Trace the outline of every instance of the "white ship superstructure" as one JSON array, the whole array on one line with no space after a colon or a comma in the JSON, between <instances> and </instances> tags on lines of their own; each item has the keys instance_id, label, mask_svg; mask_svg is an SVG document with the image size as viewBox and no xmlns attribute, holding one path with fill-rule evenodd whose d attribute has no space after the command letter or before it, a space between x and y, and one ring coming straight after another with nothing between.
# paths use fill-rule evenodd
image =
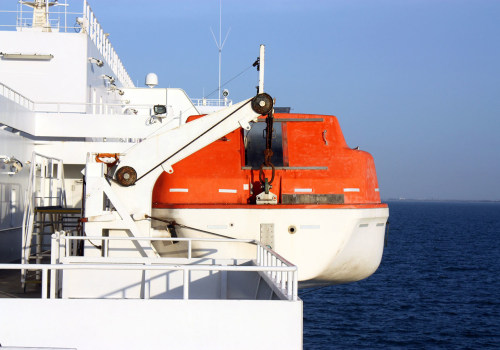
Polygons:
<instances>
[{"instance_id":1,"label":"white ship superstructure","mask_svg":"<svg viewBox=\"0 0 500 350\"><path fill-rule=\"evenodd\" d=\"M160 129L164 130L181 125L188 116L201 113L182 89L170 88L136 88L122 62L92 11L87 1L75 1L78 6L42 0L32 1L19 1L17 11L1 11L2 19L7 18L11 21L2 25L0 32L0 168L1 203L0 218L0 261L7 262L19 259L20 231L24 207L29 168L33 152L62 160L64 165L66 198L68 206L81 207L82 176L80 172L85 164L87 152L121 153L137 142ZM194 101L204 113L229 105L232 101L199 99ZM158 114L154 110L155 105L165 106L165 110ZM14 164L22 164L22 169L10 169ZM17 15L17 24L13 24Z\"/></svg>"},{"instance_id":2,"label":"white ship superstructure","mask_svg":"<svg viewBox=\"0 0 500 350\"><path fill-rule=\"evenodd\" d=\"M184 140L190 136L183 126L189 116L220 109L231 104L229 100L197 100L198 110L182 89L136 88L87 3L83 0L83 12L77 14L77 27L69 28L51 20L50 11L59 7L57 2L39 0L31 2L21 1L15 30L0 31L0 277L8 280L14 277L7 271L20 272L23 290L40 290L38 299L29 293L19 300L2 282L0 290L0 346L90 349L120 349L169 347L191 349L206 348L229 349L278 348L300 349L302 344L302 303L298 297L298 268L255 240L210 239L210 244L252 246L253 257L239 257L236 249L232 259L222 258L213 252L199 259L193 251L197 240L186 238L153 238L165 245L184 243L190 248L182 255L163 257L153 254L141 255L142 247L151 247L152 237L139 238L133 218L124 213L135 198L126 198L125 206L111 194L105 198L99 184L106 180L107 159L117 158L133 146L173 129L172 139ZM88 233L82 236L81 225L82 210L91 215L102 210L104 223L113 216L119 228L121 220L133 233L132 237L104 237L106 231L90 230L99 225L100 218L92 217ZM241 126L237 120L214 129L216 137ZM153 87L158 84L155 74L148 74L146 84ZM133 247L132 251L115 254L117 246ZM23 6L32 7L31 18L26 19ZM255 119L257 113L248 111L248 106L245 119ZM22 264L1 264L22 258ZM28 315L45 315L43 322ZM64 6L64 16L74 15ZM204 144L197 144L190 152L202 148ZM99 233L97 237L90 237L90 231ZM248 340L249 333L260 335Z\"/></svg>"},{"instance_id":3,"label":"white ship superstructure","mask_svg":"<svg viewBox=\"0 0 500 350\"><path fill-rule=\"evenodd\" d=\"M191 100L181 88L157 88L158 78L153 72L146 76L146 88L136 87L86 0L76 12L65 2L39 0L18 2L17 23L0 34L0 263L21 260L21 264L1 264L0 270L21 270L21 287L39 286L40 300L0 299L0 345L90 349L103 344L108 348L153 348L166 345L178 348L261 348L302 348L302 307L297 288L359 281L377 270L382 256L389 207L381 202L373 158L368 153L347 147L336 117L274 112L274 99L264 91L264 44L254 65L259 72L258 94L234 105L228 98ZM25 339L23 327L36 327L19 309L50 315L46 323ZM62 325L62 330L51 326L61 320L86 326L91 336L80 336L81 330ZM242 341L250 334L259 334L254 339ZM175 325L163 333L161 326Z\"/></svg>"}]
</instances>

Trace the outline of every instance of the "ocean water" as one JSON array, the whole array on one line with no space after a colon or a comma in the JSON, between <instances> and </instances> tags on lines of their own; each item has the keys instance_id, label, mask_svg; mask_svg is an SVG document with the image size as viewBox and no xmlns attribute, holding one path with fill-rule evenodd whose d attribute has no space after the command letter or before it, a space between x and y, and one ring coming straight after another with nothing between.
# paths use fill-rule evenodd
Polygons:
<instances>
[{"instance_id":1,"label":"ocean water","mask_svg":"<svg viewBox=\"0 0 500 350\"><path fill-rule=\"evenodd\" d=\"M390 227L388 241L380 267L375 274L363 281L347 285L332 286L316 290L302 290L300 295L304 303L304 349L481 349L500 349L500 203L414 202L389 202L390 212Z\"/></svg>"}]
</instances>

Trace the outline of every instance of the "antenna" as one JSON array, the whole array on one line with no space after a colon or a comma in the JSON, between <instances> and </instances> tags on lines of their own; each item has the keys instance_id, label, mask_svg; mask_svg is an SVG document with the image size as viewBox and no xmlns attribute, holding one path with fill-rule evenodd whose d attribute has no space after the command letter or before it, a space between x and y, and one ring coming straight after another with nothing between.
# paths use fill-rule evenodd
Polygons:
<instances>
[{"instance_id":1,"label":"antenna","mask_svg":"<svg viewBox=\"0 0 500 350\"><path fill-rule=\"evenodd\" d=\"M210 29L212 34L219 53L219 75L218 94L218 98L220 101L221 97L221 62L222 50L230 32L231 28L230 27L224 39L224 41L222 41L222 0L219 0L220 4L219 9L220 9L219 18L219 39L218 41L211 27Z\"/></svg>"}]
</instances>

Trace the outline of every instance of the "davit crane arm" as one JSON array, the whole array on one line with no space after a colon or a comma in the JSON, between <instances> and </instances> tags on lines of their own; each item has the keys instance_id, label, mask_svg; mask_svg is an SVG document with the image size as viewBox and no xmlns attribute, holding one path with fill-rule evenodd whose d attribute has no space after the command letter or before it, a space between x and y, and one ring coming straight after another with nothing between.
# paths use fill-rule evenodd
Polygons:
<instances>
[{"instance_id":1,"label":"davit crane arm","mask_svg":"<svg viewBox=\"0 0 500 350\"><path fill-rule=\"evenodd\" d=\"M269 113L273 107L273 99L267 94L263 92L263 74L264 48L262 44L260 52L259 90L256 96L214 113L185 124L177 128L153 135L140 142L121 155L116 163L107 174L107 180L104 176L104 167L103 163L88 162L85 170L86 184L85 214L86 218L85 231L88 236L100 236L105 228L120 227L136 237L145 237L150 235L151 229L149 220L145 220L151 213L151 204L153 188L157 179L162 172L173 173L172 166L176 163L240 127L250 130L250 122L256 121L259 116ZM104 195L110 200L118 215L111 213L103 208Z\"/></svg>"},{"instance_id":2,"label":"davit crane arm","mask_svg":"<svg viewBox=\"0 0 500 350\"><path fill-rule=\"evenodd\" d=\"M174 129L150 137L135 145L119 159L114 174L114 179L121 185L127 187L133 185L155 170L160 168L169 173L173 173L172 165L203 148L227 134L240 127L250 130L250 122L255 121L260 115L269 113L273 106L272 97L265 93L261 93L256 96L217 112L198 119Z\"/></svg>"}]
</instances>

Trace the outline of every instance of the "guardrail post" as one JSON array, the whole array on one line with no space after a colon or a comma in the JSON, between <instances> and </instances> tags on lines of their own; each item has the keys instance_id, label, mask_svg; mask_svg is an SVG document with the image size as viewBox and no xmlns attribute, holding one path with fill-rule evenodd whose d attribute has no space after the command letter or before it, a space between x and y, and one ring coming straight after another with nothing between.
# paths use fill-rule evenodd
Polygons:
<instances>
[{"instance_id":1,"label":"guardrail post","mask_svg":"<svg viewBox=\"0 0 500 350\"><path fill-rule=\"evenodd\" d=\"M285 289L286 273L287 272L283 271L281 273L281 288L284 289ZM284 267L287 265L282 262L281 261L281 266Z\"/></svg>"},{"instance_id":2,"label":"guardrail post","mask_svg":"<svg viewBox=\"0 0 500 350\"><path fill-rule=\"evenodd\" d=\"M287 295L290 299L291 298L293 293L292 290L292 285L293 273L294 272L290 271L287 274Z\"/></svg>"},{"instance_id":3,"label":"guardrail post","mask_svg":"<svg viewBox=\"0 0 500 350\"><path fill-rule=\"evenodd\" d=\"M296 269L293 273L293 300L296 301L298 297L298 274Z\"/></svg>"},{"instance_id":4,"label":"guardrail post","mask_svg":"<svg viewBox=\"0 0 500 350\"><path fill-rule=\"evenodd\" d=\"M59 230L52 235L51 244L51 264L54 264L59 263L60 245L60 235ZM51 268L50 275L50 298L55 298L56 294L56 277L58 273L59 272L52 269Z\"/></svg>"},{"instance_id":5,"label":"guardrail post","mask_svg":"<svg viewBox=\"0 0 500 350\"><path fill-rule=\"evenodd\" d=\"M103 239L103 256L107 258L108 256L109 258L109 240L105 239L104 241Z\"/></svg>"},{"instance_id":6,"label":"guardrail post","mask_svg":"<svg viewBox=\"0 0 500 350\"><path fill-rule=\"evenodd\" d=\"M277 260L276 256L272 255L271 258L271 265L274 267L278 266L277 265ZM277 273L276 270L273 270L271 273L271 277L274 279L278 278L277 277Z\"/></svg>"},{"instance_id":7,"label":"guardrail post","mask_svg":"<svg viewBox=\"0 0 500 350\"><path fill-rule=\"evenodd\" d=\"M188 300L189 298L189 270L186 268L184 268L183 271L183 298L184 300Z\"/></svg>"},{"instance_id":8,"label":"guardrail post","mask_svg":"<svg viewBox=\"0 0 500 350\"><path fill-rule=\"evenodd\" d=\"M192 259L192 241L190 238L188 241L188 258L189 260Z\"/></svg>"},{"instance_id":9,"label":"guardrail post","mask_svg":"<svg viewBox=\"0 0 500 350\"><path fill-rule=\"evenodd\" d=\"M70 251L69 248L69 239L68 239L65 237L63 237L63 239L65 242L64 247L65 245L65 251L64 256L67 257Z\"/></svg>"},{"instance_id":10,"label":"guardrail post","mask_svg":"<svg viewBox=\"0 0 500 350\"><path fill-rule=\"evenodd\" d=\"M42 280L41 278L42 286L42 299L47 299L47 292L48 274L48 270L47 268L43 268L42 271Z\"/></svg>"},{"instance_id":11,"label":"guardrail post","mask_svg":"<svg viewBox=\"0 0 500 350\"><path fill-rule=\"evenodd\" d=\"M150 299L151 287L150 282L152 281L148 280L150 273L151 272L147 269L144 269L144 289L143 287L144 293L144 299L146 300ZM146 262L144 265L146 266L150 266L151 264L150 262Z\"/></svg>"}]
</instances>

